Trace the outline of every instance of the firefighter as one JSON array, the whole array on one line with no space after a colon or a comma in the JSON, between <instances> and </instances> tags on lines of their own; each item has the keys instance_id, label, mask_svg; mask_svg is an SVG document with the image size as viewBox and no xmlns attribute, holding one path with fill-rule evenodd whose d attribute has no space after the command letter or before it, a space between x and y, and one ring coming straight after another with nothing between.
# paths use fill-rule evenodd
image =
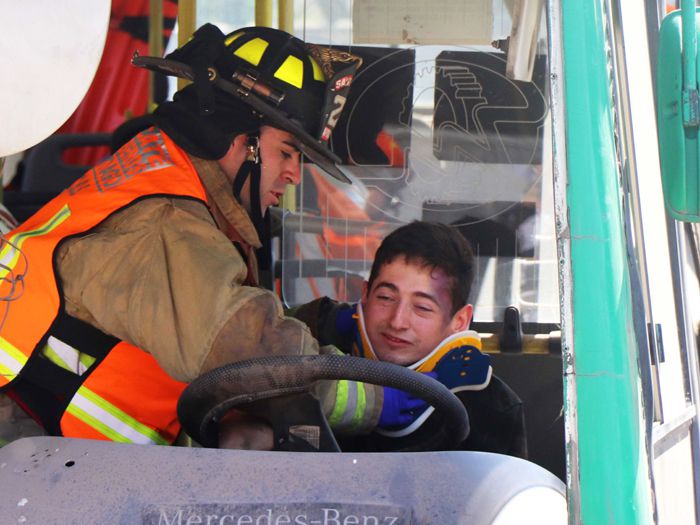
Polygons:
<instances>
[{"instance_id":1,"label":"firefighter","mask_svg":"<svg viewBox=\"0 0 700 525\"><path fill-rule=\"evenodd\" d=\"M265 242L267 209L277 204L286 187L300 182L300 155L304 154L335 178L346 180L327 144L359 62L351 55L312 46L280 30L258 27L245 28L226 35L209 23L198 29L188 43L164 58L136 57L133 64L193 80L153 112L154 125L138 133L109 158L92 169L5 238L0 255L5 310L0 329L0 388L49 434L147 444L172 444L180 432L175 403L187 383L205 372L225 364L264 355L315 354L322 351L303 323L285 316L275 294L258 286L257 251ZM337 432L362 433L375 428L384 407L383 388L371 385L356 385L365 392L361 406L337 394L333 383L318 394L327 413L350 413L336 428Z\"/></svg>"}]
</instances>

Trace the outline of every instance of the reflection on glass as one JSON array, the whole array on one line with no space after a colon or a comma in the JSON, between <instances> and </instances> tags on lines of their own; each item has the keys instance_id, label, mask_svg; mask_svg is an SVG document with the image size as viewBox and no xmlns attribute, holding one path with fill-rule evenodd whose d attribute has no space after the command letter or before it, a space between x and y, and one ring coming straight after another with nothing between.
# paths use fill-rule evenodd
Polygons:
<instances>
[{"instance_id":1,"label":"reflection on glass","mask_svg":"<svg viewBox=\"0 0 700 525\"><path fill-rule=\"evenodd\" d=\"M417 219L438 221L456 225L473 244L477 257L473 298L477 321L501 321L506 306L517 306L523 322L558 323L558 296L551 188L551 154L546 93L546 57L539 55L532 84L506 79L504 53L464 48L446 50L432 45L405 49L353 46L352 51L362 55L366 61L354 84L347 112L336 129L333 149L345 160L343 168L355 181L349 188L329 181L307 164L295 214L287 214L284 224L282 291L288 305L300 304L323 294L344 301L357 301L380 239L397 225Z\"/></svg>"}]
</instances>

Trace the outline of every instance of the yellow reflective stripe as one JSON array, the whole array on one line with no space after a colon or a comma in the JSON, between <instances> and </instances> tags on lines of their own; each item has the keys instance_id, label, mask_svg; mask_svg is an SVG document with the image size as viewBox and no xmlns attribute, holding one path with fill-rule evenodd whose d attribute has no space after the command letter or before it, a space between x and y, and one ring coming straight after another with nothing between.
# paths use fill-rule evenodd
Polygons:
<instances>
[{"instance_id":1,"label":"yellow reflective stripe","mask_svg":"<svg viewBox=\"0 0 700 525\"><path fill-rule=\"evenodd\" d=\"M14 268L21 254L20 248L26 239L37 236L43 235L52 231L68 218L71 214L69 207L66 205L45 223L35 230L17 233L4 242L4 245L0 251L0 280L4 279ZM8 382L14 379L27 361L27 357L17 348L4 338L0 337L0 373Z\"/></svg>"},{"instance_id":2,"label":"yellow reflective stripe","mask_svg":"<svg viewBox=\"0 0 700 525\"><path fill-rule=\"evenodd\" d=\"M41 351L45 357L58 366L78 375L81 375L95 363L95 358L76 349L53 336L49 336L47 343Z\"/></svg>"},{"instance_id":3,"label":"yellow reflective stripe","mask_svg":"<svg viewBox=\"0 0 700 525\"><path fill-rule=\"evenodd\" d=\"M352 431L362 424L367 406L367 396L364 383L354 381L340 380L337 384L335 405L328 419L329 424L333 430L340 431Z\"/></svg>"},{"instance_id":4,"label":"yellow reflective stripe","mask_svg":"<svg viewBox=\"0 0 700 525\"><path fill-rule=\"evenodd\" d=\"M47 344L42 348L41 352L48 360L60 367L70 372L77 373L66 361Z\"/></svg>"},{"instance_id":5,"label":"yellow reflective stripe","mask_svg":"<svg viewBox=\"0 0 700 525\"><path fill-rule=\"evenodd\" d=\"M310 57L308 58L310 59L312 66L313 76L314 80L325 82L325 76L321 68L316 60Z\"/></svg>"},{"instance_id":6,"label":"yellow reflective stripe","mask_svg":"<svg viewBox=\"0 0 700 525\"><path fill-rule=\"evenodd\" d=\"M145 444L154 444L167 445L168 441L152 429L144 425L86 387L81 386L76 393L68 407L67 412L84 422L112 440L118 442Z\"/></svg>"},{"instance_id":7,"label":"yellow reflective stripe","mask_svg":"<svg viewBox=\"0 0 700 525\"><path fill-rule=\"evenodd\" d=\"M253 65L258 65L268 46L268 42L258 37L257 37L247 42L234 51L234 54L244 60L245 60Z\"/></svg>"},{"instance_id":8,"label":"yellow reflective stripe","mask_svg":"<svg viewBox=\"0 0 700 525\"><path fill-rule=\"evenodd\" d=\"M244 35L246 33L241 31L233 34L226 38L224 42L226 46L230 46L229 45L240 37Z\"/></svg>"},{"instance_id":9,"label":"yellow reflective stripe","mask_svg":"<svg viewBox=\"0 0 700 525\"><path fill-rule=\"evenodd\" d=\"M364 383L360 383L356 383L357 387L357 397L355 411L351 423L351 428L354 429L358 427L362 422L365 413L366 407L366 396L365 387Z\"/></svg>"},{"instance_id":10,"label":"yellow reflective stripe","mask_svg":"<svg viewBox=\"0 0 700 525\"><path fill-rule=\"evenodd\" d=\"M19 259L20 253L20 249L25 240L29 238L43 235L52 231L68 218L71 214L70 209L66 203L59 212L38 228L34 230L18 233L10 237L0 252L0 279L3 279L9 272L13 270Z\"/></svg>"},{"instance_id":11,"label":"yellow reflective stripe","mask_svg":"<svg viewBox=\"0 0 700 525\"><path fill-rule=\"evenodd\" d=\"M304 73L303 62L298 58L290 54L285 60L279 68L275 72L273 76L300 89L302 89Z\"/></svg>"},{"instance_id":12,"label":"yellow reflective stripe","mask_svg":"<svg viewBox=\"0 0 700 525\"><path fill-rule=\"evenodd\" d=\"M80 351L78 354L78 358L80 365L79 369L84 371L88 369L93 365L96 360L96 358Z\"/></svg>"},{"instance_id":13,"label":"yellow reflective stripe","mask_svg":"<svg viewBox=\"0 0 700 525\"><path fill-rule=\"evenodd\" d=\"M4 378L4 381L0 381L0 385L4 385L6 381L7 382L11 381L15 379L17 375L17 373L13 371L6 367L0 362L0 377Z\"/></svg>"},{"instance_id":14,"label":"yellow reflective stripe","mask_svg":"<svg viewBox=\"0 0 700 525\"><path fill-rule=\"evenodd\" d=\"M340 380L337 381L335 405L328 419L328 422L331 428L337 428L343 418L348 402L348 380Z\"/></svg>"},{"instance_id":15,"label":"yellow reflective stripe","mask_svg":"<svg viewBox=\"0 0 700 525\"><path fill-rule=\"evenodd\" d=\"M6 378L7 382L13 380L27 362L27 357L17 348L4 338L0 337L0 375Z\"/></svg>"}]
</instances>

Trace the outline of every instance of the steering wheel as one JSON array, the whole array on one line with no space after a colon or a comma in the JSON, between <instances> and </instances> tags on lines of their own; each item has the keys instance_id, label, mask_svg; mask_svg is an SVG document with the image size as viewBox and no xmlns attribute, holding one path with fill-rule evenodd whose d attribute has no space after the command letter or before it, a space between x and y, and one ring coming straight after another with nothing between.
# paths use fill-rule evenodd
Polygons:
<instances>
[{"instance_id":1,"label":"steering wheel","mask_svg":"<svg viewBox=\"0 0 700 525\"><path fill-rule=\"evenodd\" d=\"M469 435L469 419L463 404L451 391L435 379L394 364L345 355L314 355L310 356L270 356L233 363L207 372L189 384L178 400L177 413L184 430L196 441L206 447L218 447L218 420L233 409L251 412L268 420L273 427L275 450L318 451L341 451L324 416L319 402L310 392L315 382L322 380L353 380L401 389L434 405L440 426L419 444L409 438L388 438L375 433L358 439L367 443L380 442L379 450L409 451L420 450L447 450L455 447Z\"/></svg>"}]
</instances>

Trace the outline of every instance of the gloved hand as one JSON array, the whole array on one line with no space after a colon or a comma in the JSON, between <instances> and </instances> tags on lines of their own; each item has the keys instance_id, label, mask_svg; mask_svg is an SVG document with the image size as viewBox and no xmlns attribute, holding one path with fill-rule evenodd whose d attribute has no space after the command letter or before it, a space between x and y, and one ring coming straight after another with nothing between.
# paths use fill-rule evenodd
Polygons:
<instances>
[{"instance_id":1,"label":"gloved hand","mask_svg":"<svg viewBox=\"0 0 700 525\"><path fill-rule=\"evenodd\" d=\"M402 428L411 424L428 408L429 404L425 401L401 390L384 386L384 400L382 410L378 424L382 428ZM428 372L424 374L437 379L437 373L433 372Z\"/></svg>"}]
</instances>

